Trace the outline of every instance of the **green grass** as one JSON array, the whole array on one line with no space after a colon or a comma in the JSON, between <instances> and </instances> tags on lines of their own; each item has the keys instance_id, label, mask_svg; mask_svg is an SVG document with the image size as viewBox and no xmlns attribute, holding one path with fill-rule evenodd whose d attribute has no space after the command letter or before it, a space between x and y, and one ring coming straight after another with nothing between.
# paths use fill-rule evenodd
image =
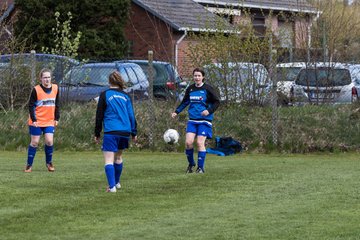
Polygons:
<instances>
[{"instance_id":1,"label":"green grass","mask_svg":"<svg viewBox=\"0 0 360 240\"><path fill-rule=\"evenodd\" d=\"M125 162L122 180L122 189L116 193L105 193L106 182L101 152L58 152L54 154L55 173L46 172L43 153L36 155L32 173L26 174L22 172L25 162L25 152L0 152L0 239L167 239L331 239L360 239L359 217L360 213L360 162L358 154L345 153L339 154L287 155L275 155L247 154L225 157L208 155L206 162L206 171L205 175L191 174L185 175L186 162L184 154L176 153L125 153Z\"/></svg>"}]
</instances>

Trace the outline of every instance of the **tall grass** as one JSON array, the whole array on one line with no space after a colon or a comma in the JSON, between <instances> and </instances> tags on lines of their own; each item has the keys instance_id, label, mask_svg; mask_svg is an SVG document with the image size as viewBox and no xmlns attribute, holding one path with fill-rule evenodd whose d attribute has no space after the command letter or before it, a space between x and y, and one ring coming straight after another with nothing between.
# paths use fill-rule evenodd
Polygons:
<instances>
[{"instance_id":1,"label":"tall grass","mask_svg":"<svg viewBox=\"0 0 360 240\"><path fill-rule=\"evenodd\" d=\"M284 107L278 109L278 123L277 127L278 145L274 146L272 142L274 134L272 126L272 109L267 107L248 107L236 105L221 105L215 115L213 132L215 136L231 136L241 141L245 149L254 152L269 152L274 151L300 153L319 151L331 152L360 150L360 104L352 104L352 105ZM184 140L187 116L186 111L180 114L177 119L171 119L170 115L177 105L173 102L155 101L152 111L148 102L135 102L135 108L138 124L138 144L133 144L132 149L139 150L166 151L177 151L182 152L184 148ZM95 120L96 104L91 102L86 104L73 104L62 107L60 124L56 131L55 138L55 149L83 151L99 149L93 142L93 135ZM26 148L29 141L28 128L26 124L27 112L23 110L17 110L9 113L0 112L0 132L0 150L22 150ZM162 135L167 128L174 128L178 130L181 136L180 143L176 145L165 145ZM213 146L213 141L208 141L209 146Z\"/></svg>"}]
</instances>

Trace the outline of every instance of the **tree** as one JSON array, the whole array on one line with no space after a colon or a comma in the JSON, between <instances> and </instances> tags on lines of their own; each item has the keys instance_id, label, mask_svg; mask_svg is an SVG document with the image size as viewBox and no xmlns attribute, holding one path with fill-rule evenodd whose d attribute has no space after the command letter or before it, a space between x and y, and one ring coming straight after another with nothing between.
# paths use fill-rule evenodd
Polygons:
<instances>
[{"instance_id":1,"label":"tree","mask_svg":"<svg viewBox=\"0 0 360 240\"><path fill-rule=\"evenodd\" d=\"M353 5L349 6L345 6L342 1L330 0L322 0L317 2L317 6L321 13L321 14L313 26L313 42L312 47L324 49L324 61L359 61L360 27L360 20L359 6Z\"/></svg>"},{"instance_id":2,"label":"tree","mask_svg":"<svg viewBox=\"0 0 360 240\"><path fill-rule=\"evenodd\" d=\"M21 13L18 17L15 27L15 35L22 40L26 40L27 45L33 47L36 51L41 51L44 47L51 48L56 37L53 35L51 30L56 27L56 21L53 16L57 12L61 13L60 17L66 17L66 13L72 12L72 27L73 32L81 32L82 36L80 43L78 52L80 58L101 60L121 58L127 53L128 44L123 33L123 28L126 23L130 4L130 0L88 0L78 1L56 0L19 0L15 3ZM64 22L65 18L58 21Z\"/></svg>"}]
</instances>

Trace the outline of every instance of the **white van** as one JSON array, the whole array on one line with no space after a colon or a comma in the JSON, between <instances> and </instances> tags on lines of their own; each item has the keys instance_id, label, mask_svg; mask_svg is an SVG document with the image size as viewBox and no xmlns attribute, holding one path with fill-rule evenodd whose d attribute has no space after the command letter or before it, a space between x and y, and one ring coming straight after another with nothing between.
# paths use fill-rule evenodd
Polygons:
<instances>
[{"instance_id":1,"label":"white van","mask_svg":"<svg viewBox=\"0 0 360 240\"><path fill-rule=\"evenodd\" d=\"M326 103L351 103L359 100L360 88L360 65L349 64L330 62L320 62L309 64L306 68L302 68L297 76L294 84L291 89L291 97L295 104L304 104L309 103L313 104Z\"/></svg>"},{"instance_id":2,"label":"white van","mask_svg":"<svg viewBox=\"0 0 360 240\"><path fill-rule=\"evenodd\" d=\"M260 104L264 103L265 98L270 90L270 81L267 69L262 64L247 62L228 62L224 64L220 63L214 63L204 66L205 74L206 72L205 79L210 82L213 86L218 88L220 95L220 100L228 102L243 102Z\"/></svg>"}]
</instances>

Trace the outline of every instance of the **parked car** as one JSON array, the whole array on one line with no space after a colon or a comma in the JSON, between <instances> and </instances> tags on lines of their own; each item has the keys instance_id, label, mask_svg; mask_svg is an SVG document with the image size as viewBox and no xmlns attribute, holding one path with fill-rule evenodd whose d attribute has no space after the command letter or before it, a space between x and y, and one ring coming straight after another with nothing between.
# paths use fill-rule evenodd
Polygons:
<instances>
[{"instance_id":1,"label":"parked car","mask_svg":"<svg viewBox=\"0 0 360 240\"><path fill-rule=\"evenodd\" d=\"M217 87L219 91L221 100L228 102L243 102L259 104L263 104L266 99L266 97L269 93L271 85L267 69L262 64L246 62L229 62L225 64L219 63L215 63L204 66L205 74L205 79L210 82L213 86Z\"/></svg>"},{"instance_id":2,"label":"parked car","mask_svg":"<svg viewBox=\"0 0 360 240\"><path fill-rule=\"evenodd\" d=\"M291 97L295 105L300 105L309 103L313 104L328 103L351 103L359 100L360 86L360 65L347 64L330 62L325 63L323 62L317 62L319 63L309 64L306 68L302 68L297 76L294 84L291 89Z\"/></svg>"},{"instance_id":3,"label":"parked car","mask_svg":"<svg viewBox=\"0 0 360 240\"><path fill-rule=\"evenodd\" d=\"M180 84L182 80L180 76L175 68L172 64L168 62L158 61L153 61L153 71L154 75L153 90L153 96L156 98L165 100L168 99L178 99L181 91L182 85ZM141 66L145 73L149 80L150 79L149 74L149 64L148 60L124 60L116 62L130 62L135 63Z\"/></svg>"},{"instance_id":4,"label":"parked car","mask_svg":"<svg viewBox=\"0 0 360 240\"><path fill-rule=\"evenodd\" d=\"M50 68L53 72L53 80L58 83L62 81L66 73L73 67L79 65L79 62L76 60L65 56L50 54L36 53L35 56L34 61L36 77L36 80L38 80L38 75L37 75L42 68ZM32 65L32 61L33 61L31 53L17 53L15 54L6 54L0 56L0 63L10 63L13 65L28 65L30 68Z\"/></svg>"},{"instance_id":5,"label":"parked car","mask_svg":"<svg viewBox=\"0 0 360 240\"><path fill-rule=\"evenodd\" d=\"M101 92L109 88L108 79L109 75L115 70L119 72L124 80L127 84L127 87L124 91L128 93L132 98L133 100L148 99L148 91L149 83L147 78L141 67L134 63L119 63L109 62L107 63L90 63L80 66L72 68L68 73L64 81L60 83L62 96L65 100L72 101L87 102L93 100L97 100Z\"/></svg>"},{"instance_id":6,"label":"parked car","mask_svg":"<svg viewBox=\"0 0 360 240\"><path fill-rule=\"evenodd\" d=\"M291 62L287 63L280 63L276 65L277 88L278 102L281 105L288 105L290 102L290 92L292 85L293 85L296 78L301 69L306 67L306 63L304 62Z\"/></svg>"}]
</instances>

